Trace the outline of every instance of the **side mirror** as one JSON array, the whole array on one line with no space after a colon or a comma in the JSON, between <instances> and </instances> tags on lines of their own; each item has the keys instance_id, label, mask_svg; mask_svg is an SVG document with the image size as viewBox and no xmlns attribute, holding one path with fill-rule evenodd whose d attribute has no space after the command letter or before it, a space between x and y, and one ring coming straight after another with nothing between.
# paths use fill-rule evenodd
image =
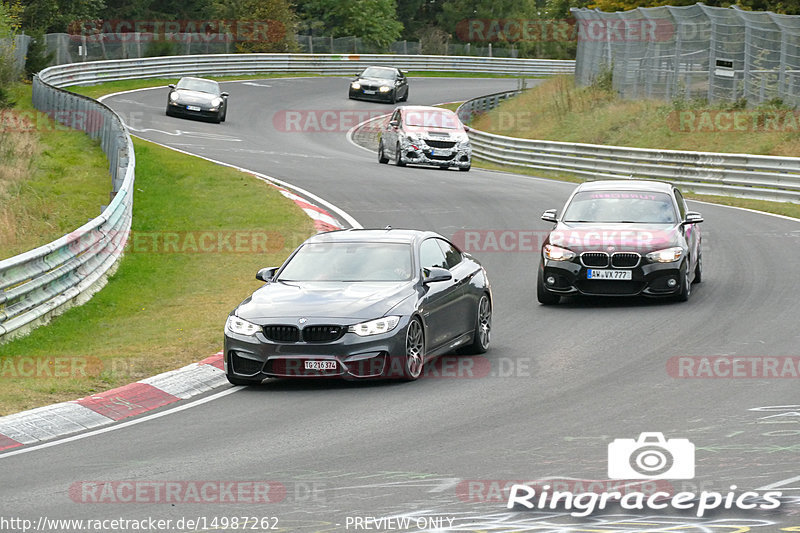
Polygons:
<instances>
[{"instance_id":1,"label":"side mirror","mask_svg":"<svg viewBox=\"0 0 800 533\"><path fill-rule=\"evenodd\" d=\"M279 269L281 267L270 267L268 268L263 268L258 271L256 275L256 279L265 282L271 281L275 274Z\"/></svg>"},{"instance_id":2,"label":"side mirror","mask_svg":"<svg viewBox=\"0 0 800 533\"><path fill-rule=\"evenodd\" d=\"M692 211L687 211L684 219L683 224L695 224L700 223L704 221L704 219L700 213Z\"/></svg>"},{"instance_id":3,"label":"side mirror","mask_svg":"<svg viewBox=\"0 0 800 533\"><path fill-rule=\"evenodd\" d=\"M223 97L228 97L229 95L229 93L227 92L222 92L221 95Z\"/></svg>"},{"instance_id":4,"label":"side mirror","mask_svg":"<svg viewBox=\"0 0 800 533\"><path fill-rule=\"evenodd\" d=\"M546 211L541 215L541 219L548 222L556 223L558 222L557 215L557 210L555 209L550 209Z\"/></svg>"},{"instance_id":5,"label":"side mirror","mask_svg":"<svg viewBox=\"0 0 800 533\"><path fill-rule=\"evenodd\" d=\"M468 133L472 131L470 127L465 125L463 125L463 127L464 131Z\"/></svg>"},{"instance_id":6,"label":"side mirror","mask_svg":"<svg viewBox=\"0 0 800 533\"><path fill-rule=\"evenodd\" d=\"M452 275L450 271L446 269L437 267L433 267L429 269L423 269L423 283L426 284L438 282L452 280Z\"/></svg>"},{"instance_id":7,"label":"side mirror","mask_svg":"<svg viewBox=\"0 0 800 533\"><path fill-rule=\"evenodd\" d=\"M174 84L169 84L168 87L172 89L175 89L176 87L176 85Z\"/></svg>"},{"instance_id":8,"label":"side mirror","mask_svg":"<svg viewBox=\"0 0 800 533\"><path fill-rule=\"evenodd\" d=\"M389 121L389 126L394 127L392 128L397 128L399 124L397 120L393 120Z\"/></svg>"}]
</instances>

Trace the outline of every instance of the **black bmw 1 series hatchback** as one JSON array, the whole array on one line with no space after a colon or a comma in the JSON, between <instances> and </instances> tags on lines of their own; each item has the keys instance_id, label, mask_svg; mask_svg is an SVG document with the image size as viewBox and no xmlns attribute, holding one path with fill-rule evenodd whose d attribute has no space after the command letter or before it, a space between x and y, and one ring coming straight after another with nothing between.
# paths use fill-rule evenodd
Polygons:
<instances>
[{"instance_id":1,"label":"black bmw 1 series hatchback","mask_svg":"<svg viewBox=\"0 0 800 533\"><path fill-rule=\"evenodd\" d=\"M670 297L682 301L689 300L693 284L702 280L702 254L699 224L703 219L699 213L688 210L681 192L669 183L645 180L602 180L583 183L574 190L560 215L556 210L547 210L541 219L556 224L543 243L537 278L537 296L540 303L546 305L557 304L563 295Z\"/></svg>"},{"instance_id":2,"label":"black bmw 1 series hatchback","mask_svg":"<svg viewBox=\"0 0 800 533\"><path fill-rule=\"evenodd\" d=\"M383 230L342 230L315 235L299 246L280 267L261 269L255 277L266 283L231 312L224 327L224 368L229 381L238 385L256 384L268 377L306 378L337 377L353 380L375 378L417 379L426 363L438 356L456 350L472 353L485 353L489 346L492 321L492 293L487 273L477 261L440 235L433 232L387 228Z\"/></svg>"}]
</instances>

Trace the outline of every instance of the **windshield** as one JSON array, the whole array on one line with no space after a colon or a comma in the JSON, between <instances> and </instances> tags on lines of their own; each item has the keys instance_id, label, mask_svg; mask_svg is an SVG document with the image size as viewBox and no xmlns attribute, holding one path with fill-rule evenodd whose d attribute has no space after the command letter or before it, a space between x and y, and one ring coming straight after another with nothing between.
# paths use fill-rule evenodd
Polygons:
<instances>
[{"instance_id":1,"label":"windshield","mask_svg":"<svg viewBox=\"0 0 800 533\"><path fill-rule=\"evenodd\" d=\"M396 74L394 70L392 69L376 67L369 67L363 71L360 77L365 78L376 78L394 80Z\"/></svg>"},{"instance_id":2,"label":"windshield","mask_svg":"<svg viewBox=\"0 0 800 533\"><path fill-rule=\"evenodd\" d=\"M280 274L279 281L406 281L412 278L412 254L410 245L402 243L331 242L306 244L295 254Z\"/></svg>"},{"instance_id":3,"label":"windshield","mask_svg":"<svg viewBox=\"0 0 800 533\"><path fill-rule=\"evenodd\" d=\"M422 110L406 111L404 118L404 122L406 126L454 129L461 129L461 124L456 114L447 110L441 110L434 109L430 110Z\"/></svg>"},{"instance_id":4,"label":"windshield","mask_svg":"<svg viewBox=\"0 0 800 533\"><path fill-rule=\"evenodd\" d=\"M577 193L566 208L562 218L563 222L625 223L676 224L677 218L670 195L664 193L632 191L587 191Z\"/></svg>"},{"instance_id":5,"label":"windshield","mask_svg":"<svg viewBox=\"0 0 800 533\"><path fill-rule=\"evenodd\" d=\"M208 93L218 95L220 94L218 83L210 80L183 78L177 83L177 88L190 90Z\"/></svg>"}]
</instances>

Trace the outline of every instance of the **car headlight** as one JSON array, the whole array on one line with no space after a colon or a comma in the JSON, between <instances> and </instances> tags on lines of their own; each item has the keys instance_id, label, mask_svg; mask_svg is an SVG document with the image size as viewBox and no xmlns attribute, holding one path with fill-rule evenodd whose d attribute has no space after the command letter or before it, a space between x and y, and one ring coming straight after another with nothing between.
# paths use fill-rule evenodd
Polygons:
<instances>
[{"instance_id":1,"label":"car headlight","mask_svg":"<svg viewBox=\"0 0 800 533\"><path fill-rule=\"evenodd\" d=\"M399 322L400 318L399 316L388 316L382 318L365 322L350 326L348 330L350 332L355 333L361 337L386 333L394 329Z\"/></svg>"},{"instance_id":2,"label":"car headlight","mask_svg":"<svg viewBox=\"0 0 800 533\"><path fill-rule=\"evenodd\" d=\"M360 83L358 82L352 82L351 84L351 88L355 90L359 90L361 87Z\"/></svg>"},{"instance_id":3,"label":"car headlight","mask_svg":"<svg viewBox=\"0 0 800 533\"><path fill-rule=\"evenodd\" d=\"M417 145L421 143L421 139L417 134L409 133L411 134L407 134L406 138L408 142L413 144L417 144Z\"/></svg>"},{"instance_id":4,"label":"car headlight","mask_svg":"<svg viewBox=\"0 0 800 533\"><path fill-rule=\"evenodd\" d=\"M391 91L391 87L387 86L382 86L378 89L381 93L385 93Z\"/></svg>"},{"instance_id":5,"label":"car headlight","mask_svg":"<svg viewBox=\"0 0 800 533\"><path fill-rule=\"evenodd\" d=\"M556 261L567 261L572 260L576 256L575 252L568 249L559 247L551 244L544 245L544 256L548 259Z\"/></svg>"},{"instance_id":6,"label":"car headlight","mask_svg":"<svg viewBox=\"0 0 800 533\"><path fill-rule=\"evenodd\" d=\"M217 108L221 105L222 105L223 101L221 98L214 98L211 102L212 107Z\"/></svg>"},{"instance_id":7,"label":"car headlight","mask_svg":"<svg viewBox=\"0 0 800 533\"><path fill-rule=\"evenodd\" d=\"M174 92L170 93L169 97L172 102L177 102L179 99L179 95L177 92Z\"/></svg>"},{"instance_id":8,"label":"car headlight","mask_svg":"<svg viewBox=\"0 0 800 533\"><path fill-rule=\"evenodd\" d=\"M261 327L231 314L226 321L225 329L226 331L241 335L252 336L261 331Z\"/></svg>"},{"instance_id":9,"label":"car headlight","mask_svg":"<svg viewBox=\"0 0 800 533\"><path fill-rule=\"evenodd\" d=\"M646 254L647 259L652 262L668 263L677 261L681 258L683 251L681 247L673 247L655 251Z\"/></svg>"}]
</instances>

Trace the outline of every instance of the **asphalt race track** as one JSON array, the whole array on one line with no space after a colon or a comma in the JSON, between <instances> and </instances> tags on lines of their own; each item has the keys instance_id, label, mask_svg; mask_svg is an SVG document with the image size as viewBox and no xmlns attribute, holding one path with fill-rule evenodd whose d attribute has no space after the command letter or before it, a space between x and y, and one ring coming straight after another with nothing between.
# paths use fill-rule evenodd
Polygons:
<instances>
[{"instance_id":1,"label":"asphalt race track","mask_svg":"<svg viewBox=\"0 0 800 533\"><path fill-rule=\"evenodd\" d=\"M437 366L415 383L264 382L170 414L70 442L0 458L0 514L24 517L160 519L274 517L257 530L305 531L359 531L357 517L415 517L406 531L547 531L667 531L776 531L800 524L800 420L798 379L684 378L668 373L669 359L687 356L798 357L800 301L796 288L800 243L800 223L794 220L695 202L690 205L704 215L704 277L687 304L631 299L567 300L554 307L541 307L535 300L536 247L520 236L539 235L550 226L538 219L546 208L561 208L574 184L476 169L469 173L378 164L375 155L345 139L352 111L390 113L392 105L347 100L345 78L305 78L223 83L231 95L227 122L219 125L164 116L166 88L122 94L104 100L125 118L135 135L272 176L311 191L346 211L365 227L407 227L433 229L464 244L464 230L505 237L501 245L480 238L472 249L489 271L494 293L493 345L485 357L467 357L461 371ZM671 482L674 490L729 492L777 487L785 498L779 511L722 511L699 518L691 511L682 514L614 509L582 519L560 512L508 511L498 487L517 480L607 480L607 445L616 438L636 438L641 432L663 432L667 438L689 438L696 447L696 476L691 480ZM227 503L171 502L164 495L94 503L88 486L106 482L127 482L270 482L272 503L251 503L242 495ZM412 78L408 104L428 104L465 99L515 87L516 80ZM287 111L334 111L343 122L327 132L307 121L301 131L288 131L280 117ZM397 530L391 522L371 523L373 531Z\"/></svg>"}]
</instances>

